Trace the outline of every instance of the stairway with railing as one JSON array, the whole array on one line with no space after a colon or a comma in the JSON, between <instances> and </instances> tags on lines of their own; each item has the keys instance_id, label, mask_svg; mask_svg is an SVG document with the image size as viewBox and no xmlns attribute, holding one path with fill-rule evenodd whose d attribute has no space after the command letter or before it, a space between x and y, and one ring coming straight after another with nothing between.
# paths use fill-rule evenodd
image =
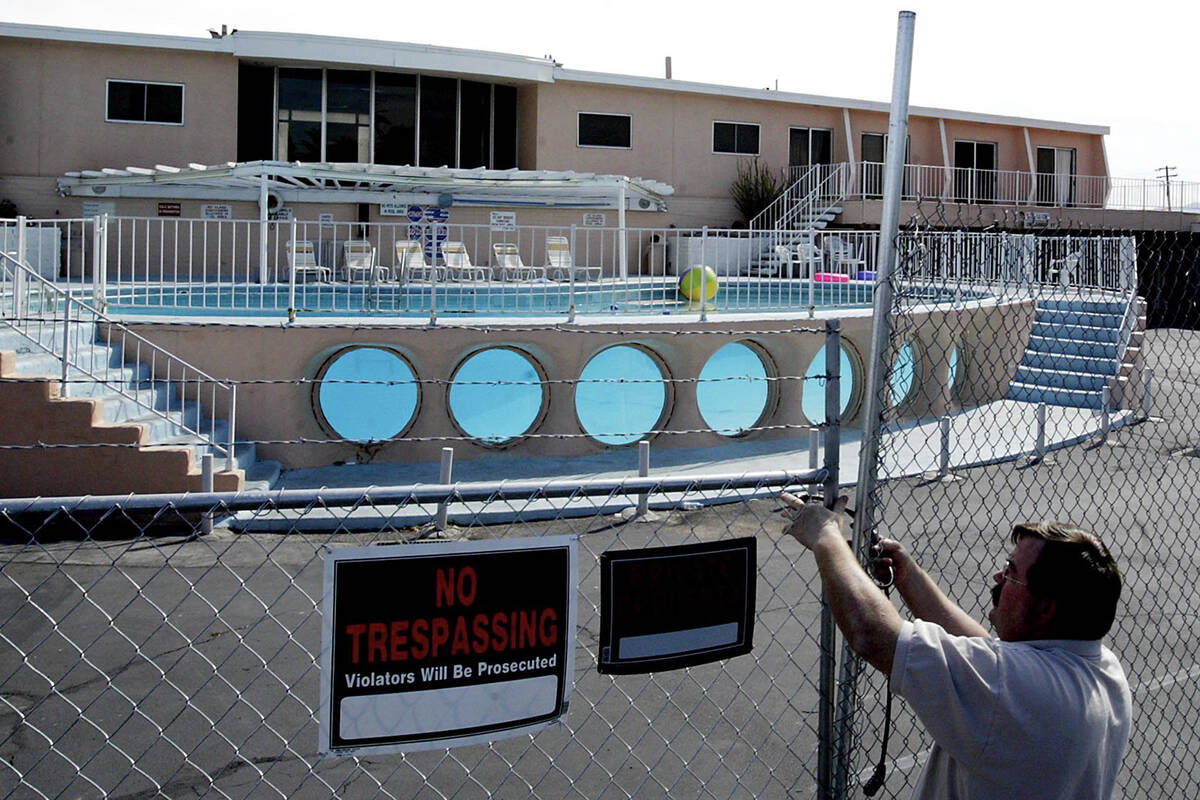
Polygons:
<instances>
[{"instance_id":1,"label":"stairway with railing","mask_svg":"<svg viewBox=\"0 0 1200 800\"><path fill-rule=\"evenodd\" d=\"M235 491L250 481L265 488L279 472L275 462L258 462L254 445L235 443L236 386L221 382L140 336L72 294L71 289L48 281L14 255L0 252L0 303L3 319L0 328L0 350L10 354L0 359L0 390L13 396L7 406L9 438L32 439L42 446L22 450L22 442L5 441L0 472L7 476L4 494L79 494L129 490L189 491L210 488ZM41 475L21 460L31 456L42 459ZM49 410L49 405L76 404L77 411ZM108 466L119 462L122 475L114 475ZM86 465L88 449L93 455L108 452ZM126 454L114 460L114 448L125 448ZM40 409L28 405L41 399Z\"/></svg>"},{"instance_id":2,"label":"stairway with railing","mask_svg":"<svg viewBox=\"0 0 1200 800\"><path fill-rule=\"evenodd\" d=\"M845 197L851 176L850 164L820 164L807 167L792 167L791 172L794 179L772 203L749 222L750 231L769 232L760 248L759 263L775 258L776 248L782 246L793 249L814 244L814 236L836 218L842 211L841 204Z\"/></svg>"}]
</instances>

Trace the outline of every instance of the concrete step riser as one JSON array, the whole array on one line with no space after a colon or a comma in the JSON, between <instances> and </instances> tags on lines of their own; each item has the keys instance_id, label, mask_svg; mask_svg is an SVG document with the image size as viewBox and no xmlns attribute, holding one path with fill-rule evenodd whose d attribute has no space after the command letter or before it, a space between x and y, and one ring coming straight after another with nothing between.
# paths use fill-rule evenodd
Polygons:
<instances>
[{"instance_id":1,"label":"concrete step riser","mask_svg":"<svg viewBox=\"0 0 1200 800\"><path fill-rule=\"evenodd\" d=\"M1015 382L1043 388L1076 390L1090 392L1099 392L1111 381L1111 376L1091 375L1075 373L1028 369L1024 367L1019 367L1014 377Z\"/></svg>"},{"instance_id":2,"label":"concrete step riser","mask_svg":"<svg viewBox=\"0 0 1200 800\"><path fill-rule=\"evenodd\" d=\"M1102 359L1115 358L1116 345L1107 343L1089 342L1070 340L1059 340L1051 338L1037 337L1030 339L1027 350L1035 354L1053 354Z\"/></svg>"},{"instance_id":3,"label":"concrete step riser","mask_svg":"<svg viewBox=\"0 0 1200 800\"><path fill-rule=\"evenodd\" d=\"M1039 309L1036 314L1036 321L1041 323L1093 328L1120 329L1124 318L1121 314L1091 314L1082 312L1064 311L1046 311Z\"/></svg>"},{"instance_id":4,"label":"concrete step riser","mask_svg":"<svg viewBox=\"0 0 1200 800\"><path fill-rule=\"evenodd\" d=\"M1036 337L1051 338L1060 340L1101 343L1115 345L1119 338L1119 331L1111 328L1087 328L1076 325L1050 324L1035 321L1033 328L1032 335Z\"/></svg>"},{"instance_id":5,"label":"concrete step riser","mask_svg":"<svg viewBox=\"0 0 1200 800\"><path fill-rule=\"evenodd\" d=\"M1027 351L1020 366L1036 370L1055 371L1092 374L1096 375L1111 376L1116 374L1117 366L1117 359L1084 358L1061 354L1050 354Z\"/></svg>"},{"instance_id":6,"label":"concrete step riser","mask_svg":"<svg viewBox=\"0 0 1200 800\"><path fill-rule=\"evenodd\" d=\"M1124 316L1126 305L1120 302L1102 301L1068 300L1051 299L1039 301L1038 308L1053 311L1069 311Z\"/></svg>"},{"instance_id":7,"label":"concrete step riser","mask_svg":"<svg viewBox=\"0 0 1200 800\"><path fill-rule=\"evenodd\" d=\"M1090 392L1074 391L1062 389L1053 389L1017 384L1012 384L1007 399L1033 403L1045 403L1052 405L1098 410L1102 407L1102 397L1098 394Z\"/></svg>"}]
</instances>

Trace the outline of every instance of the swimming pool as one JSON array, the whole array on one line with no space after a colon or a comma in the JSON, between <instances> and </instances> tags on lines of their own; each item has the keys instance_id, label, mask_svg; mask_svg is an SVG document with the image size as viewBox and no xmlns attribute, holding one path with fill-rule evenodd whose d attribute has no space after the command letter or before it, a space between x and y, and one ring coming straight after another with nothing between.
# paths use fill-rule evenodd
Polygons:
<instances>
[{"instance_id":1,"label":"swimming pool","mask_svg":"<svg viewBox=\"0 0 1200 800\"><path fill-rule=\"evenodd\" d=\"M295 287L294 308L300 314L370 313L397 316L427 316L433 311L446 315L565 315L573 307L578 314L650 314L699 313L699 305L680 296L674 280L638 279L630 281L608 280L575 285L549 282L458 284L302 284ZM169 314L187 316L283 316L289 312L289 287L285 284L193 284L126 287L106 293L109 314ZM874 290L869 283L813 284L802 280L724 279L715 298L706 305L709 311L799 310L811 307L863 308L871 305Z\"/></svg>"}]
</instances>

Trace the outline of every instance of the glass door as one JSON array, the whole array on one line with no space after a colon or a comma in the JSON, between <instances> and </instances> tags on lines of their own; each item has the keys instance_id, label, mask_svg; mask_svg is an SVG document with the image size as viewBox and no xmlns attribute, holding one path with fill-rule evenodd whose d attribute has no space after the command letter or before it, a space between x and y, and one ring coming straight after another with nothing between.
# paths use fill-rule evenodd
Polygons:
<instances>
[{"instance_id":1,"label":"glass door","mask_svg":"<svg viewBox=\"0 0 1200 800\"><path fill-rule=\"evenodd\" d=\"M1041 205L1068 206L1075 204L1075 190L1076 154L1073 148L1037 147L1037 202Z\"/></svg>"},{"instance_id":2,"label":"glass door","mask_svg":"<svg viewBox=\"0 0 1200 800\"><path fill-rule=\"evenodd\" d=\"M966 141L955 141L954 152L955 182L955 200L961 203L995 203L997 180L996 168L997 160L997 147L996 143Z\"/></svg>"}]
</instances>

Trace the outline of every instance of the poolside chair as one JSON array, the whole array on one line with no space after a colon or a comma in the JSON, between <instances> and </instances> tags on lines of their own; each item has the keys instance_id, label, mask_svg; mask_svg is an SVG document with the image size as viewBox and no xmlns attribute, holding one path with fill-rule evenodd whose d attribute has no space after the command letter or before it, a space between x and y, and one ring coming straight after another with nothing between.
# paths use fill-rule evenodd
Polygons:
<instances>
[{"instance_id":1,"label":"poolside chair","mask_svg":"<svg viewBox=\"0 0 1200 800\"><path fill-rule=\"evenodd\" d=\"M376 249L366 240L351 240L343 243L343 258L342 275L345 280L350 281L360 280L367 282L373 280L380 281L386 278L387 270L375 264Z\"/></svg>"},{"instance_id":2,"label":"poolside chair","mask_svg":"<svg viewBox=\"0 0 1200 800\"><path fill-rule=\"evenodd\" d=\"M1047 278L1049 282L1058 282L1063 289L1070 287L1074 281L1081 261L1081 253L1077 251L1069 254L1062 258L1052 260L1048 266Z\"/></svg>"},{"instance_id":3,"label":"poolside chair","mask_svg":"<svg viewBox=\"0 0 1200 800\"><path fill-rule=\"evenodd\" d=\"M557 281L569 281L573 273L577 278L582 274L585 280L599 280L602 276L602 269L598 267L591 267L577 266L573 264L573 259L567 237L561 236L546 236L546 266L550 271L550 279Z\"/></svg>"},{"instance_id":4,"label":"poolside chair","mask_svg":"<svg viewBox=\"0 0 1200 800\"><path fill-rule=\"evenodd\" d=\"M446 280L446 268L428 264L425 260L422 247L419 242L411 240L401 240L395 242L395 264L393 268L393 277L403 283L414 281Z\"/></svg>"},{"instance_id":5,"label":"poolside chair","mask_svg":"<svg viewBox=\"0 0 1200 800\"><path fill-rule=\"evenodd\" d=\"M796 277L804 278L821 271L824 263L821 253L810 241L801 241L796 244L794 249L785 245L779 245L775 247L775 253L780 269L780 274L790 279ZM801 270L796 271L798 265Z\"/></svg>"},{"instance_id":6,"label":"poolside chair","mask_svg":"<svg viewBox=\"0 0 1200 800\"><path fill-rule=\"evenodd\" d=\"M822 241L822 247L829 260L829 272L851 275L866 267L866 262L855 247L836 236L825 236Z\"/></svg>"},{"instance_id":7,"label":"poolside chair","mask_svg":"<svg viewBox=\"0 0 1200 800\"><path fill-rule=\"evenodd\" d=\"M293 252L293 243L289 240L287 244L288 259L291 272L295 275L296 282L301 283L307 282L311 279L318 281L330 281L332 277L332 270L318 263L315 246L311 241L302 240L295 242L295 252Z\"/></svg>"},{"instance_id":8,"label":"poolside chair","mask_svg":"<svg viewBox=\"0 0 1200 800\"><path fill-rule=\"evenodd\" d=\"M490 271L488 267L472 265L465 244L461 241L446 241L441 244L442 257L447 271L448 279L452 281L488 281L490 277Z\"/></svg>"},{"instance_id":9,"label":"poolside chair","mask_svg":"<svg viewBox=\"0 0 1200 800\"><path fill-rule=\"evenodd\" d=\"M519 281L526 281L546 278L546 268L525 265L522 261L516 244L500 242L492 244L493 254L493 267L498 268L498 275L502 281L514 280Z\"/></svg>"}]
</instances>

